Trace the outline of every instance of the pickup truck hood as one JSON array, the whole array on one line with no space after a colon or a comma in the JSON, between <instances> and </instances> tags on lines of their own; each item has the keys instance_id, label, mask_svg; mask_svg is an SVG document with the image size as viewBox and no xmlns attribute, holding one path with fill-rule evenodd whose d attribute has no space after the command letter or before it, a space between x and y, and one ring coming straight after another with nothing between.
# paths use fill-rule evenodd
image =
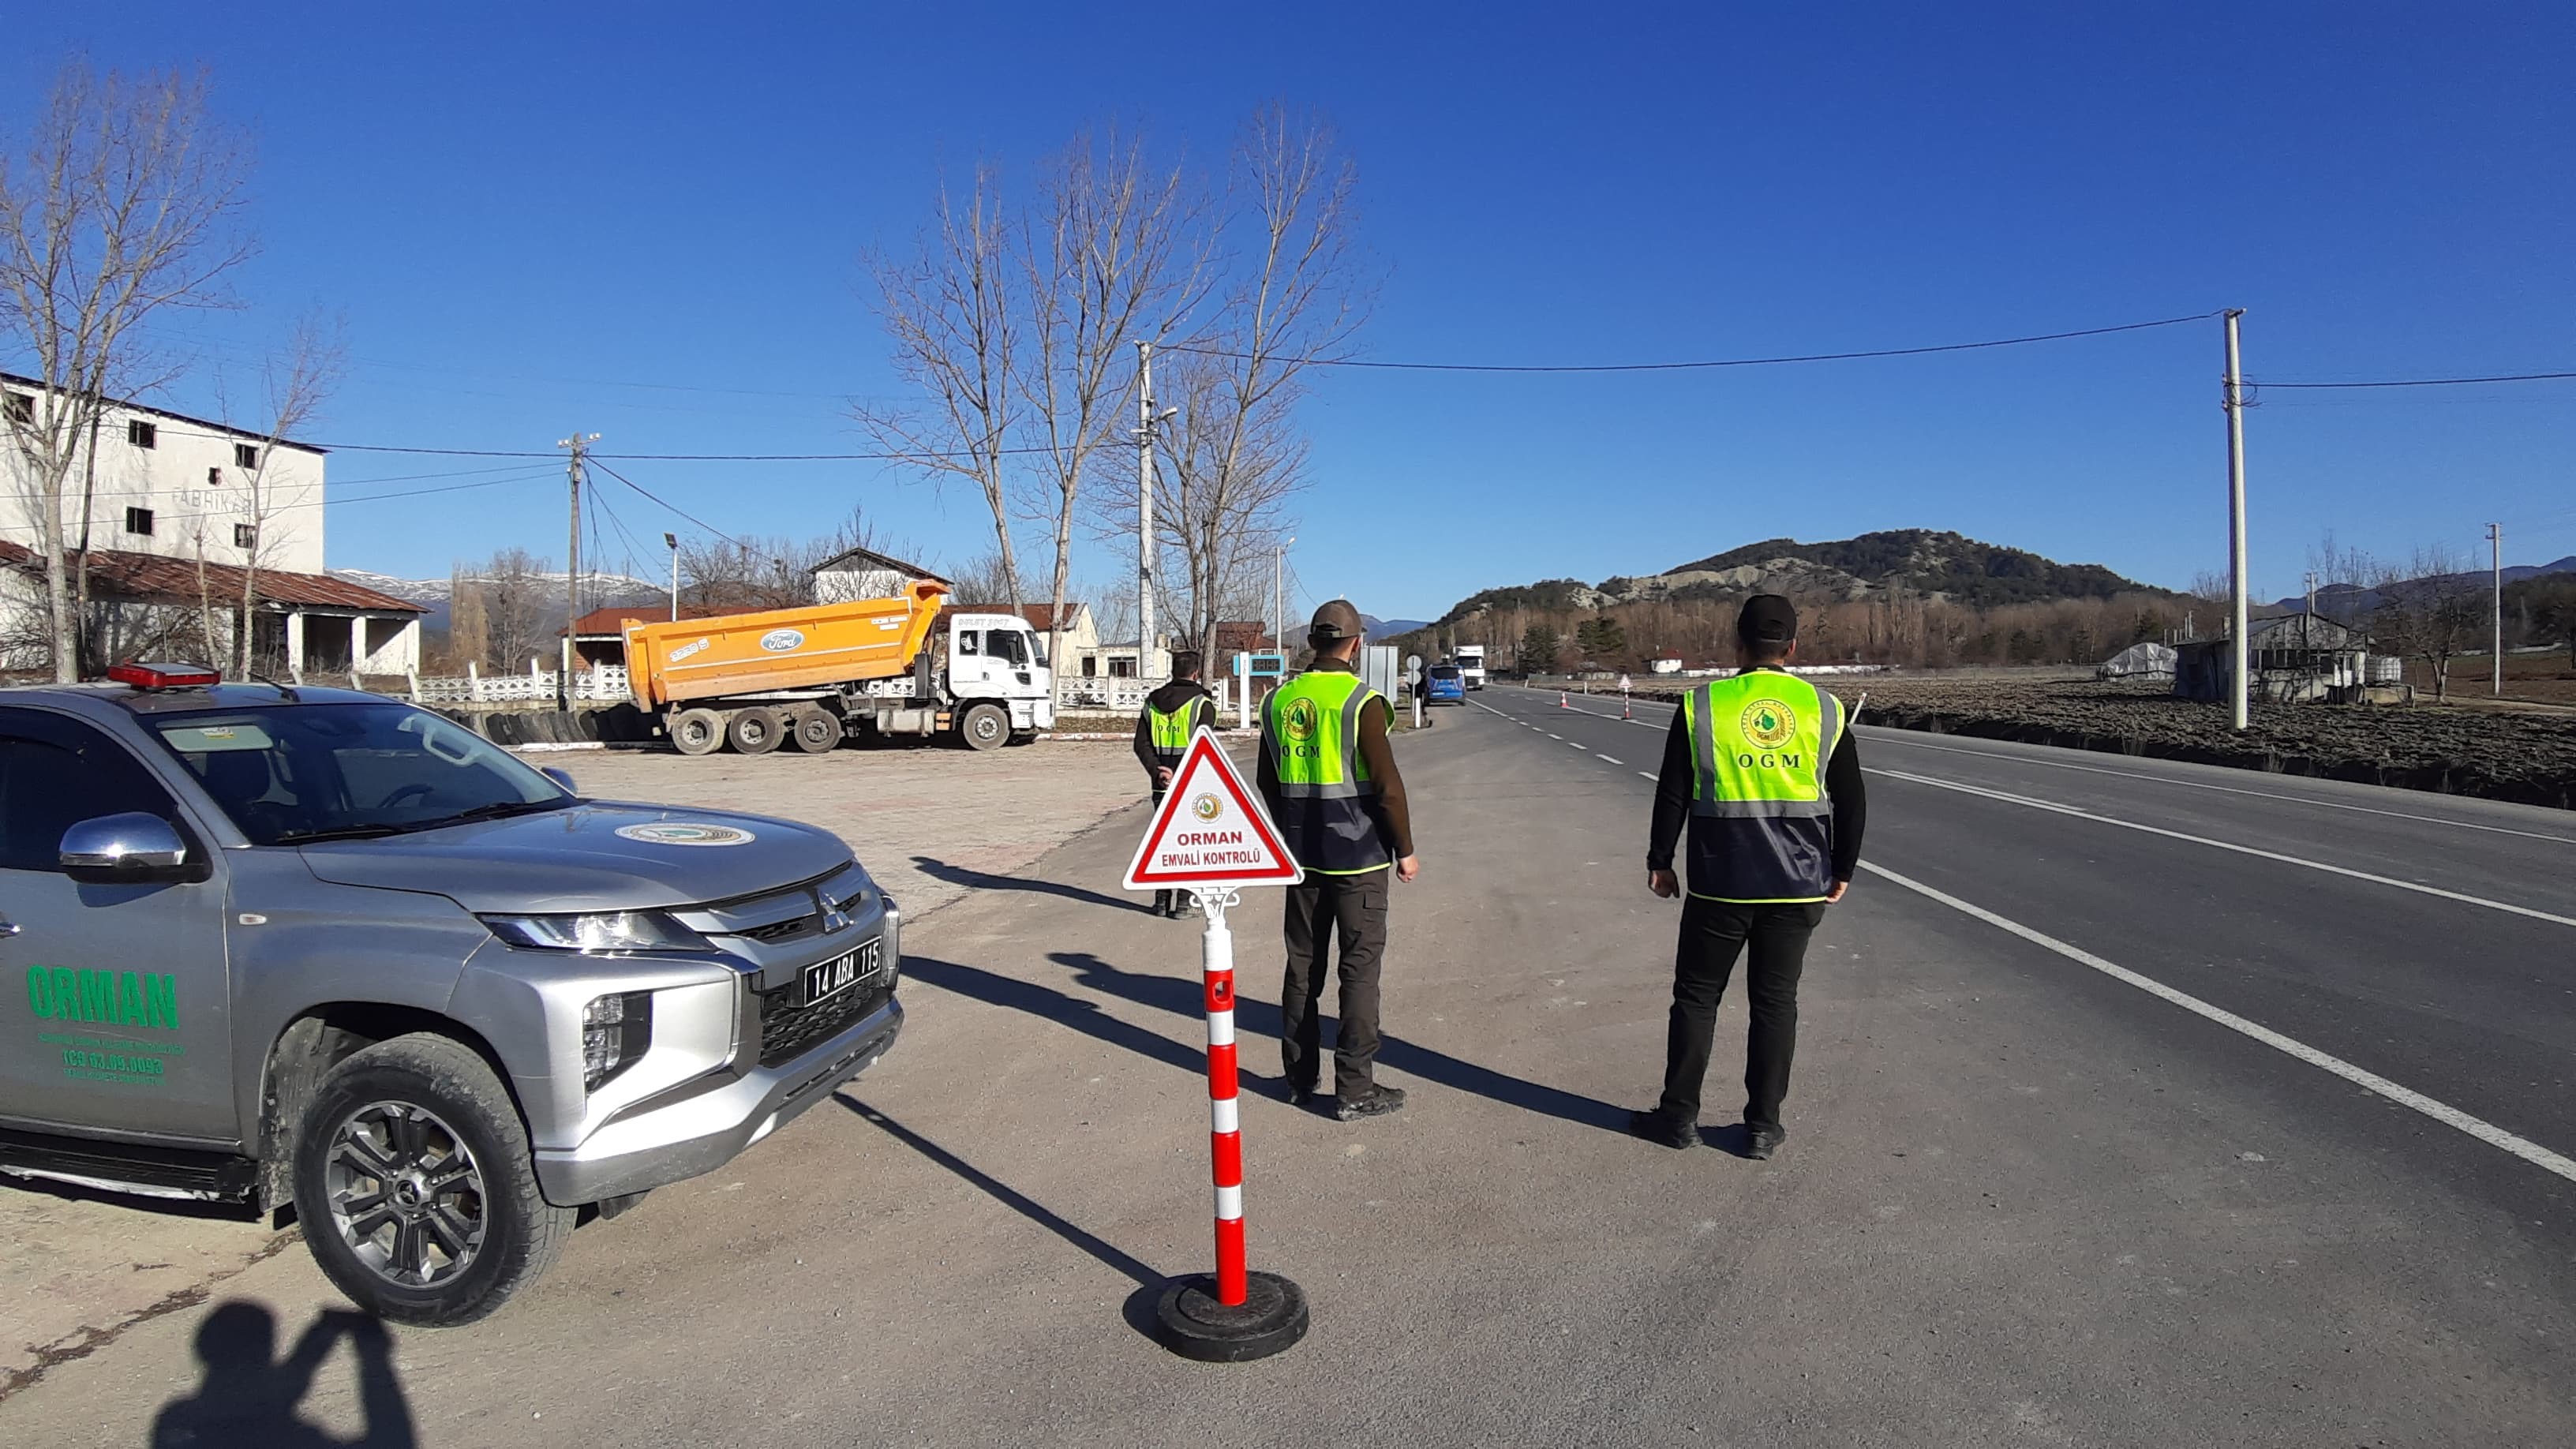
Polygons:
<instances>
[{"instance_id":1,"label":"pickup truck hood","mask_svg":"<svg viewBox=\"0 0 2576 1449\"><path fill-rule=\"evenodd\" d=\"M537 913L645 909L691 905L758 894L825 875L852 858L847 844L814 827L762 816L680 807L587 801L571 808L367 840L316 843L300 849L315 877L337 884L440 894L472 911Z\"/></svg>"}]
</instances>

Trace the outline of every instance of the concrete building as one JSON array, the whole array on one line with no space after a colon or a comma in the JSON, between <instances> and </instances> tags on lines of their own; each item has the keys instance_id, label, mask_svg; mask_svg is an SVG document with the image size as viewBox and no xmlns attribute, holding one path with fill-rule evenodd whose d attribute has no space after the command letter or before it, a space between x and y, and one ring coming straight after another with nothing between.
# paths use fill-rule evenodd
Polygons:
<instances>
[{"instance_id":1,"label":"concrete building","mask_svg":"<svg viewBox=\"0 0 2576 1449\"><path fill-rule=\"evenodd\" d=\"M812 567L813 597L817 604L898 596L914 580L928 580L945 584L953 583L930 570L869 548L857 546Z\"/></svg>"},{"instance_id":2,"label":"concrete building","mask_svg":"<svg viewBox=\"0 0 2576 1449\"><path fill-rule=\"evenodd\" d=\"M113 403L104 410L91 452L76 453L62 505L63 538L76 560L85 551L93 601L86 625L93 665L145 654L184 659L203 656L210 618L218 654L231 655L246 582L254 652L269 668L289 673L404 675L418 669L421 607L329 576L325 571L326 451L303 443L277 442L223 423L133 403ZM0 490L0 668L48 668L41 501L20 430L38 425L44 410L42 382L0 372L0 421L9 439L0 459L8 484Z\"/></svg>"}]
</instances>

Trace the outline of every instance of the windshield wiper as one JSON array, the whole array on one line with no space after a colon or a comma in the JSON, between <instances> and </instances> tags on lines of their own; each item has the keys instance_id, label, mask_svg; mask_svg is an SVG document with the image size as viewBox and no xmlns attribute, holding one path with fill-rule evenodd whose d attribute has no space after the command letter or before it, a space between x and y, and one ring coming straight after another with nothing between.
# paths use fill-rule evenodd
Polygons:
<instances>
[{"instance_id":1,"label":"windshield wiper","mask_svg":"<svg viewBox=\"0 0 2576 1449\"><path fill-rule=\"evenodd\" d=\"M414 831L441 828L457 824L553 810L564 807L571 803L568 799L537 801L497 801L470 808L452 815L404 827Z\"/></svg>"},{"instance_id":2,"label":"windshield wiper","mask_svg":"<svg viewBox=\"0 0 2576 1449\"><path fill-rule=\"evenodd\" d=\"M289 830L273 838L271 844L290 845L342 840L372 839L403 833L401 827L378 824L368 824L301 830Z\"/></svg>"}]
</instances>

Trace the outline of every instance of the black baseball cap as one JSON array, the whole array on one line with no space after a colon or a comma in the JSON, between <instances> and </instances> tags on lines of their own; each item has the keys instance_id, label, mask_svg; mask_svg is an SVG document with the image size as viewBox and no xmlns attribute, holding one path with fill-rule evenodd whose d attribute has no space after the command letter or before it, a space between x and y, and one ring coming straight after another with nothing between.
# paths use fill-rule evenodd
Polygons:
<instances>
[{"instance_id":1,"label":"black baseball cap","mask_svg":"<svg viewBox=\"0 0 2576 1449\"><path fill-rule=\"evenodd\" d=\"M1775 594L1757 594L1748 597L1743 604L1736 624L1739 640L1750 646L1775 646L1793 642L1797 635L1797 616L1795 608L1786 597Z\"/></svg>"},{"instance_id":2,"label":"black baseball cap","mask_svg":"<svg viewBox=\"0 0 2576 1449\"><path fill-rule=\"evenodd\" d=\"M1309 631L1309 639L1336 642L1362 636L1365 628L1362 618L1354 606L1345 599L1333 599L1319 606L1312 618Z\"/></svg>"}]
</instances>

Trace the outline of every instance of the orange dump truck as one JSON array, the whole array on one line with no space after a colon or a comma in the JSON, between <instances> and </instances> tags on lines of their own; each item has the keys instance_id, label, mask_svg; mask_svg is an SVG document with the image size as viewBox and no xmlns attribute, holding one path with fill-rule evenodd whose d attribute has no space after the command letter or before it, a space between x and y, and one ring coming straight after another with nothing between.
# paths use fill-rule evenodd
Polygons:
<instances>
[{"instance_id":1,"label":"orange dump truck","mask_svg":"<svg viewBox=\"0 0 2576 1449\"><path fill-rule=\"evenodd\" d=\"M682 754L701 755L728 745L742 754L764 754L786 743L810 753L832 749L852 735L946 735L974 749L989 749L1053 726L1053 690L1043 637L1014 615L944 612L945 586L926 580L910 584L902 595L680 621L630 624L625 632L631 694L638 708L662 718L664 729Z\"/></svg>"}]
</instances>

